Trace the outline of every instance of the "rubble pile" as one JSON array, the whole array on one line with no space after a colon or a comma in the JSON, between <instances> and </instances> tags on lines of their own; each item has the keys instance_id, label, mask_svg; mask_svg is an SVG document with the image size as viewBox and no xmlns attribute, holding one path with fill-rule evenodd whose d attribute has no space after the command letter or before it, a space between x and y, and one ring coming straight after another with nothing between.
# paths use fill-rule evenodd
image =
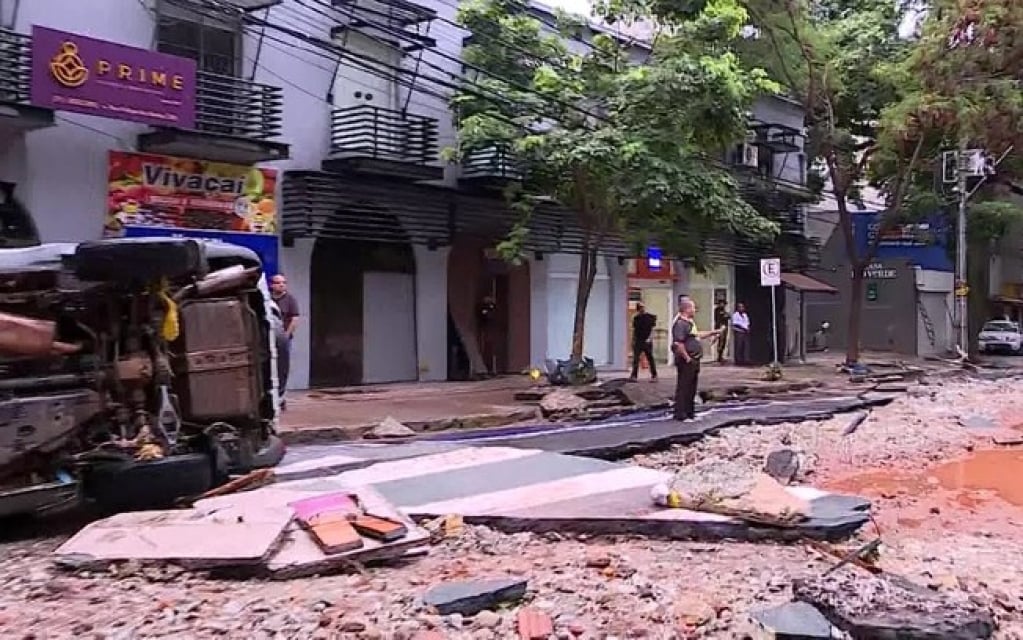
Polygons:
<instances>
[{"instance_id":1,"label":"rubble pile","mask_svg":"<svg viewBox=\"0 0 1023 640\"><path fill-rule=\"evenodd\" d=\"M1009 407L1023 415L1023 388L1014 380L986 381L976 380L963 383L932 385L915 387L882 409L863 414L844 414L822 421L749 426L735 429L724 429L691 445L634 457L631 461L642 466L673 471L695 459L734 460L756 470L763 469L770 455L781 450L789 450L800 459L794 478L794 482L817 481L857 469L898 465L900 469L922 468L961 454L984 442L995 443L1005 429L968 429L961 424L961 416L973 414L997 421Z\"/></svg>"}]
</instances>

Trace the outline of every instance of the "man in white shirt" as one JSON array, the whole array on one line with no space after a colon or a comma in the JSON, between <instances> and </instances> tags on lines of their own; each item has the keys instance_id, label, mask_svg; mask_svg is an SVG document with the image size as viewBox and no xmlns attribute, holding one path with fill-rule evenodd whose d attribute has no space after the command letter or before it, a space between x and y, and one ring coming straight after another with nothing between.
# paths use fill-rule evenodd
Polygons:
<instances>
[{"instance_id":1,"label":"man in white shirt","mask_svg":"<svg viewBox=\"0 0 1023 640\"><path fill-rule=\"evenodd\" d=\"M736 305L736 309L732 315L731 322L732 331L734 338L733 344L734 354L734 360L736 365L746 365L750 364L750 357L749 353L750 347L750 321L744 304L740 302Z\"/></svg>"}]
</instances>

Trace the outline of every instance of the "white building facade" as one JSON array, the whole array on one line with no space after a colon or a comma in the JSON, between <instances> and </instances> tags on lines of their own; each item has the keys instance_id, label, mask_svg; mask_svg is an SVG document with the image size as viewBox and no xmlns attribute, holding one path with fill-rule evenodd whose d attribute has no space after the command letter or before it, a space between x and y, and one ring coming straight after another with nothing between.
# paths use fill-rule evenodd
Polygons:
<instances>
[{"instance_id":1,"label":"white building facade","mask_svg":"<svg viewBox=\"0 0 1023 640\"><path fill-rule=\"evenodd\" d=\"M466 33L454 24L457 3L452 0L103 0L73 3L57 0L0 0L0 204L8 227L30 215L40 242L84 241L112 235L195 235L244 244L262 254L268 271L283 272L303 311L292 349L291 389L416 380L464 379L488 368L512 373L569 354L580 235L562 211L541 207L532 219L527 259L514 267L497 259L493 249L516 219L499 194L501 184L516 177L499 149L469 159L460 167L442 161L442 150L455 145L455 130L448 100L463 71L459 56ZM624 368L627 363L630 265L623 247L612 247L602 257L586 317L586 351L601 367ZM480 306L488 298L496 303L486 338L480 330Z\"/></svg>"}]
</instances>

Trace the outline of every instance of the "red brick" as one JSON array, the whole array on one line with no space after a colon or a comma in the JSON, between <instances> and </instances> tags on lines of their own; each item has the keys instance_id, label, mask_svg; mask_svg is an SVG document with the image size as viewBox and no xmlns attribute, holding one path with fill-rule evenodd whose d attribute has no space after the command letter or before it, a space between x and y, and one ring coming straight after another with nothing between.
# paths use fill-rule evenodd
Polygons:
<instances>
[{"instance_id":1,"label":"red brick","mask_svg":"<svg viewBox=\"0 0 1023 640\"><path fill-rule=\"evenodd\" d=\"M519 611L517 619L517 627L520 640L545 640L554 632L552 619L544 613L532 608L524 608Z\"/></svg>"}]
</instances>

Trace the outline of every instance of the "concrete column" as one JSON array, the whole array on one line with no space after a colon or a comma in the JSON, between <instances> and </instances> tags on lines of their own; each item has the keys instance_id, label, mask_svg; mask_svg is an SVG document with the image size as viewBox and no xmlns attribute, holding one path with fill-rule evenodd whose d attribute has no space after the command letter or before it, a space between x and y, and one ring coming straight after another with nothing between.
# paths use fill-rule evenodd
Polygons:
<instances>
[{"instance_id":1,"label":"concrete column","mask_svg":"<svg viewBox=\"0 0 1023 640\"><path fill-rule=\"evenodd\" d=\"M530 360L531 364L542 368L547 357L548 347L548 260L530 259L530 286L531 290L530 311Z\"/></svg>"},{"instance_id":2,"label":"concrete column","mask_svg":"<svg viewBox=\"0 0 1023 640\"><path fill-rule=\"evenodd\" d=\"M289 291L299 303L300 314L297 327L291 346L291 364L288 385L289 389L300 390L309 388L310 347L311 258L315 240L310 238L295 239L294 247L281 247L280 256L280 269L287 278Z\"/></svg>"},{"instance_id":3,"label":"concrete column","mask_svg":"<svg viewBox=\"0 0 1023 640\"><path fill-rule=\"evenodd\" d=\"M416 245L414 249L416 264L416 335L419 377L419 381L443 381L447 379L448 365L448 280L447 273L450 247L432 249Z\"/></svg>"},{"instance_id":4,"label":"concrete column","mask_svg":"<svg viewBox=\"0 0 1023 640\"><path fill-rule=\"evenodd\" d=\"M611 318L609 323L611 368L615 370L623 370L628 366L626 353L627 343L629 338L627 325L628 309L628 264L622 264L615 258L608 258L607 262L610 281L610 308Z\"/></svg>"}]
</instances>

